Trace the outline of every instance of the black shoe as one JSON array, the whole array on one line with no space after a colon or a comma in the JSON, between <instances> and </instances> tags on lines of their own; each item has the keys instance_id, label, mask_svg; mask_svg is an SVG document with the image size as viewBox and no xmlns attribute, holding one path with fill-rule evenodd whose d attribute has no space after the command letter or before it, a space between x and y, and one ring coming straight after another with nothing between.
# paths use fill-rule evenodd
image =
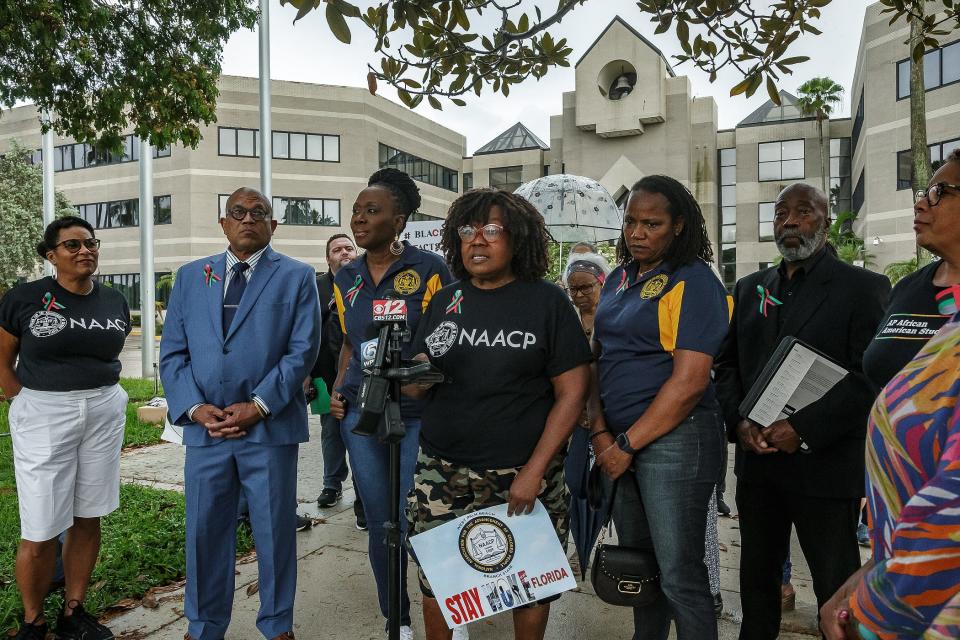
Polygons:
<instances>
[{"instance_id":1,"label":"black shoe","mask_svg":"<svg viewBox=\"0 0 960 640\"><path fill-rule=\"evenodd\" d=\"M66 617L62 611L58 618L56 632L59 640L113 640L115 637L109 628L99 623L92 615L85 611L82 604L72 600L67 606L72 603L76 603L72 608L72 615Z\"/></svg>"},{"instance_id":2,"label":"black shoe","mask_svg":"<svg viewBox=\"0 0 960 640\"><path fill-rule=\"evenodd\" d=\"M717 510L719 515L725 517L731 517L731 510L729 506L725 503L722 497L718 496L717 501Z\"/></svg>"},{"instance_id":3,"label":"black shoe","mask_svg":"<svg viewBox=\"0 0 960 640\"><path fill-rule=\"evenodd\" d=\"M311 518L305 516L297 515L296 531L300 532L311 528L313 523Z\"/></svg>"},{"instance_id":4,"label":"black shoe","mask_svg":"<svg viewBox=\"0 0 960 640\"><path fill-rule=\"evenodd\" d=\"M324 488L317 500L318 507L322 509L330 508L339 503L342 497L342 491L329 488Z\"/></svg>"},{"instance_id":5,"label":"black shoe","mask_svg":"<svg viewBox=\"0 0 960 640\"><path fill-rule=\"evenodd\" d=\"M366 531L368 528L366 519L365 514L361 512L356 514L356 520L355 525L358 530L362 531Z\"/></svg>"},{"instance_id":6,"label":"black shoe","mask_svg":"<svg viewBox=\"0 0 960 640\"><path fill-rule=\"evenodd\" d=\"M24 619L21 623L20 627L15 637L15 640L45 640L48 630L46 622L39 624L35 624L37 619L36 617L33 623L29 623Z\"/></svg>"},{"instance_id":7,"label":"black shoe","mask_svg":"<svg viewBox=\"0 0 960 640\"><path fill-rule=\"evenodd\" d=\"M724 607L721 594L719 593L713 596L714 608L714 612L717 619L721 618L723 611Z\"/></svg>"}]
</instances>

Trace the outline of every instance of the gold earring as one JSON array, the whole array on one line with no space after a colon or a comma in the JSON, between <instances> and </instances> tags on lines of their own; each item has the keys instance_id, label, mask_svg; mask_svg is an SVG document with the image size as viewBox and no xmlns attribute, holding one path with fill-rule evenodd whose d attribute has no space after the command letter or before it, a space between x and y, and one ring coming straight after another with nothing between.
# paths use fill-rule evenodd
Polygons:
<instances>
[{"instance_id":1,"label":"gold earring","mask_svg":"<svg viewBox=\"0 0 960 640\"><path fill-rule=\"evenodd\" d=\"M399 256L403 253L404 249L403 243L399 241L399 236L396 236L395 240L390 244L389 249L390 253L395 256Z\"/></svg>"}]
</instances>

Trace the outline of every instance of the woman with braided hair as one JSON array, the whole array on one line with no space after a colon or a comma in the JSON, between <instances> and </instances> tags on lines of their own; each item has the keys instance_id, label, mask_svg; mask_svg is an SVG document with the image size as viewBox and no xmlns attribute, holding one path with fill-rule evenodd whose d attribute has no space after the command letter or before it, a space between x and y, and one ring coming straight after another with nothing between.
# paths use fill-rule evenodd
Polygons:
<instances>
[{"instance_id":1,"label":"woman with braided hair","mask_svg":"<svg viewBox=\"0 0 960 640\"><path fill-rule=\"evenodd\" d=\"M653 550L659 563L662 593L655 603L634 609L634 640L662 640L668 636L671 619L675 621L678 640L715 640L718 631L704 554L709 502L719 477L724 434L711 375L713 361L729 328L729 302L724 287L710 266L712 252L701 209L688 189L672 177L647 176L633 185L625 208L622 231L617 250L620 265L610 274L602 290L594 322L594 353L597 363L592 379L589 410L592 440L598 464L617 485L612 512L621 545Z\"/></svg>"},{"instance_id":2,"label":"woman with braided hair","mask_svg":"<svg viewBox=\"0 0 960 640\"><path fill-rule=\"evenodd\" d=\"M344 337L331 403L331 414L341 421L341 434L353 468L355 489L362 501L369 532L368 551L377 589L381 612L385 618L388 612L388 562L383 526L390 516L388 446L375 438L352 433L359 419L358 392L362 377L361 344L377 336L373 320L372 304L374 299L387 297L388 290L407 302L409 328L415 332L423 311L436 291L451 280L449 271L439 256L398 240L409 216L419 208L421 200L417 186L407 174L392 168L384 168L373 174L353 205L350 227L357 244L365 253L340 268L334 279L334 298ZM421 402L403 398L400 410L407 432L401 444L401 497L410 491L417 454L420 425ZM404 588L402 595L401 620L401 640L411 639L409 600ZM406 553L404 545L401 568L402 584L406 584ZM404 357L409 358L414 352L409 344L404 348ZM406 522L400 524L405 536Z\"/></svg>"},{"instance_id":3,"label":"woman with braided hair","mask_svg":"<svg viewBox=\"0 0 960 640\"><path fill-rule=\"evenodd\" d=\"M588 381L589 346L573 309L561 288L543 279L548 270L547 233L541 214L522 197L497 189L475 189L455 200L443 228L441 246L458 282L437 291L427 308L413 343L453 381L427 390L410 515L416 535L467 513L507 503L509 516L531 513L538 498L552 520L559 541L565 546L568 532L567 495L563 474L565 448L585 401ZM514 630L517 639L542 640L545 632L552 597L538 597L536 585L519 597L523 607L513 609ZM424 574L420 575L427 640L448 640L452 637ZM499 599L490 608L499 609Z\"/></svg>"}]
</instances>

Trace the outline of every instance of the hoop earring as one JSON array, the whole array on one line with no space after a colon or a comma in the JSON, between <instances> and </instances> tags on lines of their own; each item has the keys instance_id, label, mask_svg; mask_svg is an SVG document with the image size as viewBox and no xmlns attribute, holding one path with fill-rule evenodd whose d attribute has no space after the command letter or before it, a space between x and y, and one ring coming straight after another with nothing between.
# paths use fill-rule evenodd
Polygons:
<instances>
[{"instance_id":1,"label":"hoop earring","mask_svg":"<svg viewBox=\"0 0 960 640\"><path fill-rule=\"evenodd\" d=\"M390 245L389 248L390 253L395 256L400 256L403 252L405 247L404 247L403 243L399 241L399 235Z\"/></svg>"}]
</instances>

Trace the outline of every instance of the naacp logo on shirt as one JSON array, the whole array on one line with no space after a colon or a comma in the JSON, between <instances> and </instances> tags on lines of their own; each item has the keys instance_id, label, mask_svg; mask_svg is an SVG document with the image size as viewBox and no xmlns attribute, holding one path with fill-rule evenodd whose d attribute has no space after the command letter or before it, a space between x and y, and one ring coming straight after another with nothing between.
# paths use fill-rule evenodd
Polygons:
<instances>
[{"instance_id":1,"label":"naacp logo on shirt","mask_svg":"<svg viewBox=\"0 0 960 640\"><path fill-rule=\"evenodd\" d=\"M646 282L643 286L640 294L642 299L649 299L657 296L662 293L669 280L667 275L663 274L659 274Z\"/></svg>"},{"instance_id":2,"label":"naacp logo on shirt","mask_svg":"<svg viewBox=\"0 0 960 640\"><path fill-rule=\"evenodd\" d=\"M459 330L458 326L452 321L443 321L426 339L426 343L429 349L431 357L440 357L446 354L455 343Z\"/></svg>"},{"instance_id":3,"label":"naacp logo on shirt","mask_svg":"<svg viewBox=\"0 0 960 640\"><path fill-rule=\"evenodd\" d=\"M531 332L516 330L508 331L504 330L470 329L461 328L452 321L443 321L425 340L432 356L439 357L444 355L455 345L466 345L473 348L484 347L502 347L525 350L529 347L537 344L537 336Z\"/></svg>"},{"instance_id":4,"label":"naacp logo on shirt","mask_svg":"<svg viewBox=\"0 0 960 640\"><path fill-rule=\"evenodd\" d=\"M394 279L394 290L401 295L410 295L414 293L420 288L421 282L419 274L414 269L408 269L396 275Z\"/></svg>"},{"instance_id":5,"label":"naacp logo on shirt","mask_svg":"<svg viewBox=\"0 0 960 640\"><path fill-rule=\"evenodd\" d=\"M509 527L498 518L490 516L479 516L469 521L462 529L459 536L459 550L464 561L475 570L490 574L499 572L511 564L515 555L515 539Z\"/></svg>"},{"instance_id":6,"label":"naacp logo on shirt","mask_svg":"<svg viewBox=\"0 0 960 640\"><path fill-rule=\"evenodd\" d=\"M34 336L40 338L49 337L55 335L65 328L67 324L67 319L63 316L55 312L46 310L39 310L31 318L29 325L29 329Z\"/></svg>"}]
</instances>

